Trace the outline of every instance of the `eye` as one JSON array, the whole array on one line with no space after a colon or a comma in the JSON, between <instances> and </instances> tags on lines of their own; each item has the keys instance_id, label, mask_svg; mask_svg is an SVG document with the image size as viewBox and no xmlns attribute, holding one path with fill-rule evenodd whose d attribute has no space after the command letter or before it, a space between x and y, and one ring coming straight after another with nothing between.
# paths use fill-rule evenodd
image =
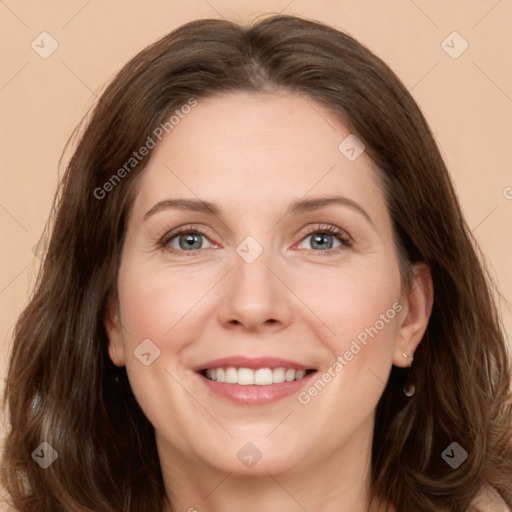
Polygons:
<instances>
[{"instance_id":1,"label":"eye","mask_svg":"<svg viewBox=\"0 0 512 512\"><path fill-rule=\"evenodd\" d=\"M169 233L164 236L161 242L161 246L172 251L170 252L192 252L201 249L212 247L212 245L208 238L202 233L185 226Z\"/></svg>"},{"instance_id":2,"label":"eye","mask_svg":"<svg viewBox=\"0 0 512 512\"><path fill-rule=\"evenodd\" d=\"M347 233L339 228L331 225L321 225L309 229L299 245L299 249L312 250L318 252L331 253L335 253L353 245L353 241ZM164 235L159 243L162 248L171 252L185 252L194 253L199 250L209 248L218 247L216 244L212 243L206 235L199 230L191 226L183 226L172 231ZM309 247L300 247L307 240Z\"/></svg>"},{"instance_id":3,"label":"eye","mask_svg":"<svg viewBox=\"0 0 512 512\"><path fill-rule=\"evenodd\" d=\"M327 226L318 226L309 230L303 240L305 241L309 241L309 247L300 247L298 248L323 252L337 252L346 247L351 247L353 243L350 237L342 230L334 226L329 225Z\"/></svg>"}]
</instances>

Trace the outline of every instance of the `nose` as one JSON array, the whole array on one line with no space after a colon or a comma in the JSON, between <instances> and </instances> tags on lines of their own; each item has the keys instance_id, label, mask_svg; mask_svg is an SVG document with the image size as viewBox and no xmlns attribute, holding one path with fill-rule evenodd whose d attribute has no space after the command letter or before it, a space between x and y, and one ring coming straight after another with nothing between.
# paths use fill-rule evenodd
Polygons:
<instances>
[{"instance_id":1,"label":"nose","mask_svg":"<svg viewBox=\"0 0 512 512\"><path fill-rule=\"evenodd\" d=\"M250 264L235 253L234 258L234 267L227 277L222 287L218 315L219 320L223 326L231 329L235 328L251 332L280 330L290 324L293 314L292 294L286 286L284 272L280 272L276 263L272 262L264 250L262 255Z\"/></svg>"}]
</instances>

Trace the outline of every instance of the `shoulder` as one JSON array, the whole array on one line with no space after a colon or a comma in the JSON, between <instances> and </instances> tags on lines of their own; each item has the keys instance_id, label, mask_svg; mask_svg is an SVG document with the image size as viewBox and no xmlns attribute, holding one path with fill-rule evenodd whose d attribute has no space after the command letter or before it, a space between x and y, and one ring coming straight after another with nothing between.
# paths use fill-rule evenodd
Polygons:
<instances>
[{"instance_id":1,"label":"shoulder","mask_svg":"<svg viewBox=\"0 0 512 512\"><path fill-rule=\"evenodd\" d=\"M507 505L500 495L493 487L487 486L483 486L467 510L467 512L510 512L511 510Z\"/></svg>"}]
</instances>

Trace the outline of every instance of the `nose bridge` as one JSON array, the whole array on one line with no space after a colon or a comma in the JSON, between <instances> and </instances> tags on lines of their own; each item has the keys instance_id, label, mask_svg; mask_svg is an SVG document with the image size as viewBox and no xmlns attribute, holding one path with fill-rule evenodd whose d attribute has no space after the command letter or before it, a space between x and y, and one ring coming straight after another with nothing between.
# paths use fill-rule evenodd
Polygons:
<instances>
[{"instance_id":1,"label":"nose bridge","mask_svg":"<svg viewBox=\"0 0 512 512\"><path fill-rule=\"evenodd\" d=\"M233 269L224 289L220 315L222 323L237 324L242 324L251 329L255 329L265 324L286 323L290 321L291 313L290 297L285 287L270 269L276 267L274 263L276 256L272 249L271 236L257 237L249 236L242 240L235 249L233 256Z\"/></svg>"},{"instance_id":2,"label":"nose bridge","mask_svg":"<svg viewBox=\"0 0 512 512\"><path fill-rule=\"evenodd\" d=\"M261 243L252 236L248 236L237 246L235 250L233 279L232 284L234 294L238 295L239 300L243 300L247 302L260 303L260 307L271 302L276 295L276 288L275 278L269 268L276 256L272 254L270 240L271 236L267 236L264 241L261 236L258 237Z\"/></svg>"}]
</instances>

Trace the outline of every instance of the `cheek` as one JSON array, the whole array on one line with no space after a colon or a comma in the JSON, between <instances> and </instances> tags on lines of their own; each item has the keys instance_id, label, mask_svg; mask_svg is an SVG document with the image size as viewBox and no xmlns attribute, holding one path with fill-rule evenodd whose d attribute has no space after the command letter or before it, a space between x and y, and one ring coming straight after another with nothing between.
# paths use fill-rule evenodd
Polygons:
<instances>
[{"instance_id":1,"label":"cheek","mask_svg":"<svg viewBox=\"0 0 512 512\"><path fill-rule=\"evenodd\" d=\"M202 273L200 280L191 269L182 268L155 272L149 271L139 272L133 267L120 274L119 285L119 292L121 299L121 314L124 326L132 339L147 338L161 340L171 335L172 331L179 328L181 323L190 323L190 319L201 310L201 299L214 283L215 279L210 273Z\"/></svg>"},{"instance_id":2,"label":"cheek","mask_svg":"<svg viewBox=\"0 0 512 512\"><path fill-rule=\"evenodd\" d=\"M324 331L330 334L323 340L335 354L339 355L350 349L353 341L357 341L364 347L370 347L369 340L376 340L374 349L378 352L382 349L388 350L397 333L397 313L404 307L399 302L401 294L401 281L398 267L391 259L388 265L376 264L371 268L349 268L338 270L329 269L324 276L316 275L314 280L304 280L296 287L297 293L314 313L328 328Z\"/></svg>"},{"instance_id":3,"label":"cheek","mask_svg":"<svg viewBox=\"0 0 512 512\"><path fill-rule=\"evenodd\" d=\"M400 302L400 274L391 264L386 272L355 272L331 273L320 293L311 293L304 299L328 327L332 334L323 338L323 343L331 355L319 372L314 382L299 395L299 402L305 406L305 410L313 411L320 423L333 425L327 428L332 432L333 444L349 435L372 414L383 392L390 372L395 342L400 323L399 319L403 306Z\"/></svg>"},{"instance_id":4,"label":"cheek","mask_svg":"<svg viewBox=\"0 0 512 512\"><path fill-rule=\"evenodd\" d=\"M177 418L168 416L165 411L183 411L190 407L190 397L179 383L183 381L183 376L179 371L179 365L184 351L189 342L186 333L200 308L200 304L195 305L204 293L198 286L196 281L185 272L153 272L146 267L126 264L120 271L118 287L120 300L120 310L123 327L123 344L126 368L133 393L146 416L157 430L174 429L182 435L180 422Z\"/></svg>"},{"instance_id":5,"label":"cheek","mask_svg":"<svg viewBox=\"0 0 512 512\"><path fill-rule=\"evenodd\" d=\"M149 266L126 261L119 274L118 288L120 300L120 315L122 323L125 363L131 385L139 403L154 425L161 419L161 397L165 397L166 403L172 410L178 410L189 399L178 383L183 378L181 367L182 360L195 337L194 330L199 331L203 324L201 320L208 302L204 296L219 279L213 272L203 272L200 276L191 268L153 270Z\"/></svg>"}]
</instances>

